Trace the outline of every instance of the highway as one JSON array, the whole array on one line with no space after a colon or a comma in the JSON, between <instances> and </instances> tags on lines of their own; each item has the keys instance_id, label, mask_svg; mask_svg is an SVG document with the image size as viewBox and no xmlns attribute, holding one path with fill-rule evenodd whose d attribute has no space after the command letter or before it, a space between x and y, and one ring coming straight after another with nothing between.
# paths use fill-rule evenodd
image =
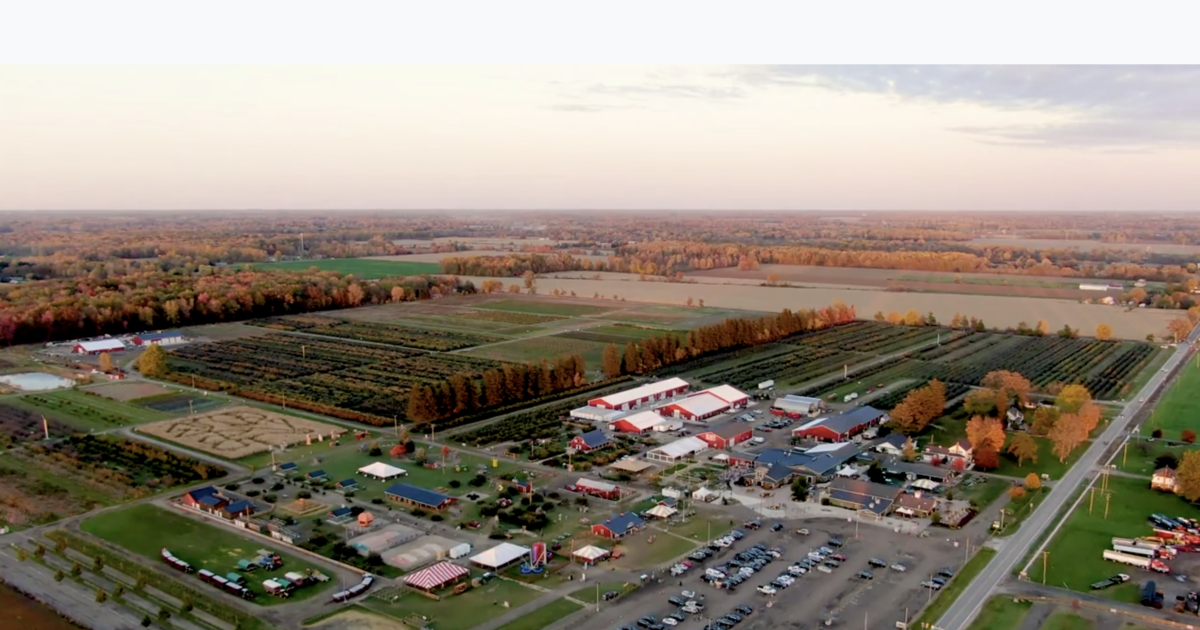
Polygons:
<instances>
[{"instance_id":1,"label":"highway","mask_svg":"<svg viewBox=\"0 0 1200 630\"><path fill-rule=\"evenodd\" d=\"M935 628L942 630L966 630L992 591L1011 574L1016 564L1026 556L1040 533L1053 525L1053 520L1073 494L1082 485L1098 464L1111 443L1115 443L1124 436L1130 422L1142 408L1144 399L1149 399L1188 356L1188 350L1200 335L1200 328L1195 328L1184 345L1180 343L1162 367L1132 399L1098 439L1093 440L1090 447L1053 488L1049 494L1021 526L1017 533L1008 539L991 561L960 595L956 601L936 624Z\"/></svg>"}]
</instances>

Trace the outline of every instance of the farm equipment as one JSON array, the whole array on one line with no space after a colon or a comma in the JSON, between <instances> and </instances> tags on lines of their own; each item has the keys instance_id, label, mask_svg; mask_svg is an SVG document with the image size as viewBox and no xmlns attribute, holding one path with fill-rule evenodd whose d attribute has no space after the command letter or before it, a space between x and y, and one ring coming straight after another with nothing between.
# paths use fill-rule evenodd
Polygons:
<instances>
[{"instance_id":1,"label":"farm equipment","mask_svg":"<svg viewBox=\"0 0 1200 630\"><path fill-rule=\"evenodd\" d=\"M237 585L244 585L246 581L245 577L235 572L227 573L225 577L228 581Z\"/></svg>"},{"instance_id":2,"label":"farm equipment","mask_svg":"<svg viewBox=\"0 0 1200 630\"><path fill-rule=\"evenodd\" d=\"M306 569L305 573L310 581L320 582L324 582L329 581L330 578L319 571L312 569Z\"/></svg>"},{"instance_id":3,"label":"farm equipment","mask_svg":"<svg viewBox=\"0 0 1200 630\"><path fill-rule=\"evenodd\" d=\"M265 591L269 594L279 597L283 597L285 598L290 596L290 584L283 580L270 579L262 581L262 584Z\"/></svg>"},{"instance_id":4,"label":"farm equipment","mask_svg":"<svg viewBox=\"0 0 1200 630\"><path fill-rule=\"evenodd\" d=\"M177 558L167 549L163 548L161 551L161 556L166 563L173 568L185 573L193 573L194 569L187 563Z\"/></svg>"},{"instance_id":5,"label":"farm equipment","mask_svg":"<svg viewBox=\"0 0 1200 630\"><path fill-rule=\"evenodd\" d=\"M297 587L307 584L309 580L309 576L305 573L293 572L287 572L283 577Z\"/></svg>"},{"instance_id":6,"label":"farm equipment","mask_svg":"<svg viewBox=\"0 0 1200 630\"><path fill-rule=\"evenodd\" d=\"M1200 593L1193 591L1183 595L1176 596L1176 602L1175 611L1181 613L1200 614Z\"/></svg>"},{"instance_id":7,"label":"farm equipment","mask_svg":"<svg viewBox=\"0 0 1200 630\"><path fill-rule=\"evenodd\" d=\"M1099 590L1124 583L1132 578L1126 574L1117 574L1113 576L1101 581L1091 584L1091 590Z\"/></svg>"},{"instance_id":8,"label":"farm equipment","mask_svg":"<svg viewBox=\"0 0 1200 630\"><path fill-rule=\"evenodd\" d=\"M253 561L244 559L239 559L237 562L237 567L239 571L247 572L251 572L259 567L257 560Z\"/></svg>"},{"instance_id":9,"label":"farm equipment","mask_svg":"<svg viewBox=\"0 0 1200 630\"><path fill-rule=\"evenodd\" d=\"M260 549L255 552L259 555L252 561L259 566L267 570L273 570L283 566L282 558L276 553L266 550Z\"/></svg>"}]
</instances>

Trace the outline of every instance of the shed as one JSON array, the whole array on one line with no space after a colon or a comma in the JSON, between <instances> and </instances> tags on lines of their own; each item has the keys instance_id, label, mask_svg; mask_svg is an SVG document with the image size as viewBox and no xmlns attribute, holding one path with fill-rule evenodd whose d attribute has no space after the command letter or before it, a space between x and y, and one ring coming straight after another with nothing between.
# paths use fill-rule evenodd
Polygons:
<instances>
[{"instance_id":1,"label":"shed","mask_svg":"<svg viewBox=\"0 0 1200 630\"><path fill-rule=\"evenodd\" d=\"M338 489L343 490L349 490L357 488L358 485L356 479L352 478L348 478L341 481L336 484Z\"/></svg>"},{"instance_id":2,"label":"shed","mask_svg":"<svg viewBox=\"0 0 1200 630\"><path fill-rule=\"evenodd\" d=\"M653 411L643 411L618 420L611 425L611 430L621 432L640 434L651 430L656 426L660 425L664 420L662 416Z\"/></svg>"},{"instance_id":3,"label":"shed","mask_svg":"<svg viewBox=\"0 0 1200 630\"><path fill-rule=\"evenodd\" d=\"M689 436L672 442L647 452L645 457L648 459L672 463L685 458L693 456L708 449L709 445L705 441L694 436Z\"/></svg>"},{"instance_id":4,"label":"shed","mask_svg":"<svg viewBox=\"0 0 1200 630\"><path fill-rule=\"evenodd\" d=\"M660 414L693 421L703 421L729 409L732 405L711 392L703 391L687 397L667 404L657 410Z\"/></svg>"},{"instance_id":5,"label":"shed","mask_svg":"<svg viewBox=\"0 0 1200 630\"><path fill-rule=\"evenodd\" d=\"M324 479L328 476L325 471L321 469L310 471L310 472L306 474L306 477L311 480L319 480Z\"/></svg>"}]
</instances>

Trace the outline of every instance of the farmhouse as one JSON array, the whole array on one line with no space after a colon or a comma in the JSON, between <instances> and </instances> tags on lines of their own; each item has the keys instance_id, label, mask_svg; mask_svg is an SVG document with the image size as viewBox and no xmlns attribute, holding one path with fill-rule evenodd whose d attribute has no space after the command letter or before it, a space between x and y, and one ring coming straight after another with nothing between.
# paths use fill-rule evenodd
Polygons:
<instances>
[{"instance_id":1,"label":"farmhouse","mask_svg":"<svg viewBox=\"0 0 1200 630\"><path fill-rule=\"evenodd\" d=\"M687 382L679 378L673 378L647 384L628 390L589 400L587 406L621 410L629 410L650 402L666 399L686 392L689 387Z\"/></svg>"},{"instance_id":2,"label":"farmhouse","mask_svg":"<svg viewBox=\"0 0 1200 630\"><path fill-rule=\"evenodd\" d=\"M621 513L601 522L592 525L592 534L598 536L609 539L618 539L642 529L647 524L639 515L632 513Z\"/></svg>"},{"instance_id":3,"label":"farmhouse","mask_svg":"<svg viewBox=\"0 0 1200 630\"><path fill-rule=\"evenodd\" d=\"M708 445L705 441L693 436L676 440L646 453L646 459L671 463L691 457L708 449Z\"/></svg>"},{"instance_id":4,"label":"farmhouse","mask_svg":"<svg viewBox=\"0 0 1200 630\"><path fill-rule=\"evenodd\" d=\"M923 458L930 462L939 461L953 464L954 460L963 460L963 467L969 467L973 460L973 450L969 442L961 440L949 447L945 447L931 444L926 446L923 452Z\"/></svg>"},{"instance_id":5,"label":"farmhouse","mask_svg":"<svg viewBox=\"0 0 1200 630\"><path fill-rule=\"evenodd\" d=\"M1151 480L1151 489L1175 493L1177 490L1177 475L1175 470L1167 467L1164 467L1154 471Z\"/></svg>"},{"instance_id":6,"label":"farmhouse","mask_svg":"<svg viewBox=\"0 0 1200 630\"><path fill-rule=\"evenodd\" d=\"M576 451L587 452L609 446L611 442L608 436L601 430L597 429L572 438L568 446Z\"/></svg>"},{"instance_id":7,"label":"farmhouse","mask_svg":"<svg viewBox=\"0 0 1200 630\"><path fill-rule=\"evenodd\" d=\"M728 410L732 406L720 397L708 391L704 391L660 407L656 410L661 414L693 421L702 421Z\"/></svg>"},{"instance_id":8,"label":"farmhouse","mask_svg":"<svg viewBox=\"0 0 1200 630\"><path fill-rule=\"evenodd\" d=\"M891 509L900 492L899 488L871 482L839 477L830 482L825 491L828 500L830 504L849 509L864 510L879 516L887 514Z\"/></svg>"},{"instance_id":9,"label":"farmhouse","mask_svg":"<svg viewBox=\"0 0 1200 630\"><path fill-rule=\"evenodd\" d=\"M736 422L732 422L698 434L695 436L704 441L710 448L723 450L750 440L753 436L752 429Z\"/></svg>"},{"instance_id":10,"label":"farmhouse","mask_svg":"<svg viewBox=\"0 0 1200 630\"><path fill-rule=\"evenodd\" d=\"M925 495L920 491L912 493L901 493L896 499L894 503L894 511L896 515L908 517L923 518L929 518L938 506L938 499Z\"/></svg>"},{"instance_id":11,"label":"farmhouse","mask_svg":"<svg viewBox=\"0 0 1200 630\"><path fill-rule=\"evenodd\" d=\"M143 333L132 338L133 343L138 346L161 345L170 345L182 343L186 340L182 332L178 331L165 331L167 332L149 333Z\"/></svg>"},{"instance_id":12,"label":"farmhouse","mask_svg":"<svg viewBox=\"0 0 1200 630\"><path fill-rule=\"evenodd\" d=\"M773 415L797 418L804 416L812 416L818 414L824 407L823 401L819 398L807 397L792 395L786 395L775 400L770 410Z\"/></svg>"},{"instance_id":13,"label":"farmhouse","mask_svg":"<svg viewBox=\"0 0 1200 630\"><path fill-rule=\"evenodd\" d=\"M454 503L455 499L437 492L402 483L397 483L385 489L385 497L395 502L423 509L440 510Z\"/></svg>"},{"instance_id":14,"label":"farmhouse","mask_svg":"<svg viewBox=\"0 0 1200 630\"><path fill-rule=\"evenodd\" d=\"M614 422L610 427L611 430L628 433L641 434L649 431L662 424L665 420L661 415L652 411L643 411Z\"/></svg>"},{"instance_id":15,"label":"farmhouse","mask_svg":"<svg viewBox=\"0 0 1200 630\"><path fill-rule=\"evenodd\" d=\"M619 486L607 482L590 480L585 478L581 478L573 485L573 489L578 492L611 500L619 500L621 492Z\"/></svg>"},{"instance_id":16,"label":"farmhouse","mask_svg":"<svg viewBox=\"0 0 1200 630\"><path fill-rule=\"evenodd\" d=\"M904 445L908 439L904 434L894 433L888 435L874 443L872 447L876 452L892 456L903 456Z\"/></svg>"},{"instance_id":17,"label":"farmhouse","mask_svg":"<svg viewBox=\"0 0 1200 630\"><path fill-rule=\"evenodd\" d=\"M869 406L864 406L834 416L813 420L793 430L793 438L806 438L829 442L843 442L864 431L881 423L887 417L884 412Z\"/></svg>"},{"instance_id":18,"label":"farmhouse","mask_svg":"<svg viewBox=\"0 0 1200 630\"><path fill-rule=\"evenodd\" d=\"M103 353L122 352L126 350L125 344L121 341L117 339L107 339L103 340L78 342L73 348L73 352L79 354L97 355Z\"/></svg>"}]
</instances>

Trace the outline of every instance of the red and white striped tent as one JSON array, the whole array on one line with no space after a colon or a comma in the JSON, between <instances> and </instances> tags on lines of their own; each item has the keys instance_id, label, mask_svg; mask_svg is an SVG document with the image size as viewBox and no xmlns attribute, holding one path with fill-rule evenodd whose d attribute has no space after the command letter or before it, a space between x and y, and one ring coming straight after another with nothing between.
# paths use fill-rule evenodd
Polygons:
<instances>
[{"instance_id":1,"label":"red and white striped tent","mask_svg":"<svg viewBox=\"0 0 1200 630\"><path fill-rule=\"evenodd\" d=\"M469 573L467 568L447 562L440 562L404 577L404 583L412 587L428 591L433 590L455 581Z\"/></svg>"}]
</instances>

